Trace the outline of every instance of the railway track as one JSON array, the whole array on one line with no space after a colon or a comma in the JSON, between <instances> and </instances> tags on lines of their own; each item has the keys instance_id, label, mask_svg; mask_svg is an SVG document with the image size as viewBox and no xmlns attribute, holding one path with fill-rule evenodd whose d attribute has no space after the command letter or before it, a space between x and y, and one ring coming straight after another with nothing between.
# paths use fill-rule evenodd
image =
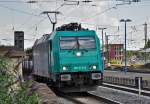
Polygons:
<instances>
[{"instance_id":1,"label":"railway track","mask_svg":"<svg viewBox=\"0 0 150 104\"><path fill-rule=\"evenodd\" d=\"M71 101L76 104L121 104L121 103L114 101L113 100L101 97L95 95L87 92L81 93L70 93L68 94L64 93L60 92L62 93L59 92L57 95Z\"/></svg>"}]
</instances>

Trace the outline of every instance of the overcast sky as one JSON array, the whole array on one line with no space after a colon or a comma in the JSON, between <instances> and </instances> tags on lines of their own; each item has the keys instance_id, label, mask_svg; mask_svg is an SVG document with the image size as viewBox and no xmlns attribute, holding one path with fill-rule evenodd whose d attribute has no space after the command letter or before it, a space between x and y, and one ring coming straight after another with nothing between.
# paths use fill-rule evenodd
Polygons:
<instances>
[{"instance_id":1,"label":"overcast sky","mask_svg":"<svg viewBox=\"0 0 150 104\"><path fill-rule=\"evenodd\" d=\"M114 0L90 0L94 2L87 3L83 2L80 2L84 0L78 0L79 1L79 5L65 5L68 4L77 4L77 2L65 2L62 0L35 0L40 2L34 3L25 3L29 0L11 0L0 0L0 44L11 45L13 45L14 34L12 33L15 31L24 31L25 33L25 47L31 47L36 39L41 37L42 35L46 33L50 33L52 29L52 25L51 24L46 16L47 15L40 14L44 11L49 11L56 10L56 9L62 13L58 16L58 22L57 26L68 23L73 22L83 23L81 24L84 26L95 30L101 39L101 30L96 30L97 27L103 27L107 28L105 31L107 35L118 35L116 36L110 36L109 38L109 42L112 43L123 43L124 41L124 23L120 23L119 20L123 18L125 19L129 18L133 21L129 23L127 23L127 29L128 49L138 49L143 47L144 45L144 27L143 25L146 21L148 25L148 36L150 39L150 12L149 14L150 8L150 0L141 0L141 2L128 4L128 2L122 2L125 1L129 1L127 0L118 1ZM120 4L122 5L117 5Z\"/></svg>"}]
</instances>

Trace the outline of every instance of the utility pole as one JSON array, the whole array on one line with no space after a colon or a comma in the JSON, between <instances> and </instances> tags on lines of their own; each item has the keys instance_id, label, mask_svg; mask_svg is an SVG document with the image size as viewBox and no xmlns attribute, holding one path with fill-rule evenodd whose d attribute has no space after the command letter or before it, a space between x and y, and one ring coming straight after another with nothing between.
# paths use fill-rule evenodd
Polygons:
<instances>
[{"instance_id":1,"label":"utility pole","mask_svg":"<svg viewBox=\"0 0 150 104\"><path fill-rule=\"evenodd\" d=\"M104 66L105 66L105 62L104 62L104 39L103 39L104 30L108 28L98 28L98 30L102 30L102 56L103 56L103 63L104 63ZM105 67L104 68L105 68Z\"/></svg>"},{"instance_id":2,"label":"utility pole","mask_svg":"<svg viewBox=\"0 0 150 104\"><path fill-rule=\"evenodd\" d=\"M146 50L147 38L147 24L145 21L144 28L145 42L145 48L144 46L145 52L145 65L146 63L146 59L147 61L146 56Z\"/></svg>"},{"instance_id":3,"label":"utility pole","mask_svg":"<svg viewBox=\"0 0 150 104\"><path fill-rule=\"evenodd\" d=\"M108 59L107 63L111 62L110 61L109 53L109 49L108 36L110 36L105 34L106 42L107 55L107 61Z\"/></svg>"},{"instance_id":4,"label":"utility pole","mask_svg":"<svg viewBox=\"0 0 150 104\"><path fill-rule=\"evenodd\" d=\"M104 30L108 28L98 28L98 30L102 30L102 52L104 48L104 35L103 37L104 33Z\"/></svg>"},{"instance_id":5,"label":"utility pole","mask_svg":"<svg viewBox=\"0 0 150 104\"><path fill-rule=\"evenodd\" d=\"M144 29L145 41L145 47L147 43L147 25L146 21L144 25Z\"/></svg>"}]
</instances>

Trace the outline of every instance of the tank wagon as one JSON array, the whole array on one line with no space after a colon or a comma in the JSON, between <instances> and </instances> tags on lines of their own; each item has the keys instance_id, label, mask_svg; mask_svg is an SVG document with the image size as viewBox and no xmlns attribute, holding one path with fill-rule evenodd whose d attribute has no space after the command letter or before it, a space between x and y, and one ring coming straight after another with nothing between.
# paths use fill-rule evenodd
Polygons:
<instances>
[{"instance_id":1,"label":"tank wagon","mask_svg":"<svg viewBox=\"0 0 150 104\"><path fill-rule=\"evenodd\" d=\"M103 68L104 70L103 59L101 53L102 53L100 49L100 41L95 32L96 31L81 28L81 26L75 23L70 24L62 26L56 29L56 31L55 31L50 34L42 35L44 36L37 40L36 41L33 47L33 75L44 78L47 78L49 82L51 85L56 87L60 90L66 92L80 92L93 90L99 85L102 83L103 75Z\"/></svg>"}]
</instances>

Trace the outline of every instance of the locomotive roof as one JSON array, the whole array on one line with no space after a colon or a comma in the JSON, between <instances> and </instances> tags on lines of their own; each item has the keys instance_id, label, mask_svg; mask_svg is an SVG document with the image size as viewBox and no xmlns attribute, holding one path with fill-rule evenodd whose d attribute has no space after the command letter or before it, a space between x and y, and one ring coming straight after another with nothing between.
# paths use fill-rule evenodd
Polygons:
<instances>
[{"instance_id":1,"label":"locomotive roof","mask_svg":"<svg viewBox=\"0 0 150 104\"><path fill-rule=\"evenodd\" d=\"M49 40L53 39L53 38L55 35L60 36L95 36L96 34L94 30L83 30L79 31L55 31L50 34L44 34L41 38L36 40L34 44L34 46Z\"/></svg>"},{"instance_id":2,"label":"locomotive roof","mask_svg":"<svg viewBox=\"0 0 150 104\"><path fill-rule=\"evenodd\" d=\"M97 35L96 34L94 30L82 30L80 31L57 31L57 35L60 36L88 36L86 35L91 36Z\"/></svg>"},{"instance_id":3,"label":"locomotive roof","mask_svg":"<svg viewBox=\"0 0 150 104\"><path fill-rule=\"evenodd\" d=\"M51 35L52 34L44 34L41 38L36 40L34 44L34 46L46 41L50 39Z\"/></svg>"}]
</instances>

